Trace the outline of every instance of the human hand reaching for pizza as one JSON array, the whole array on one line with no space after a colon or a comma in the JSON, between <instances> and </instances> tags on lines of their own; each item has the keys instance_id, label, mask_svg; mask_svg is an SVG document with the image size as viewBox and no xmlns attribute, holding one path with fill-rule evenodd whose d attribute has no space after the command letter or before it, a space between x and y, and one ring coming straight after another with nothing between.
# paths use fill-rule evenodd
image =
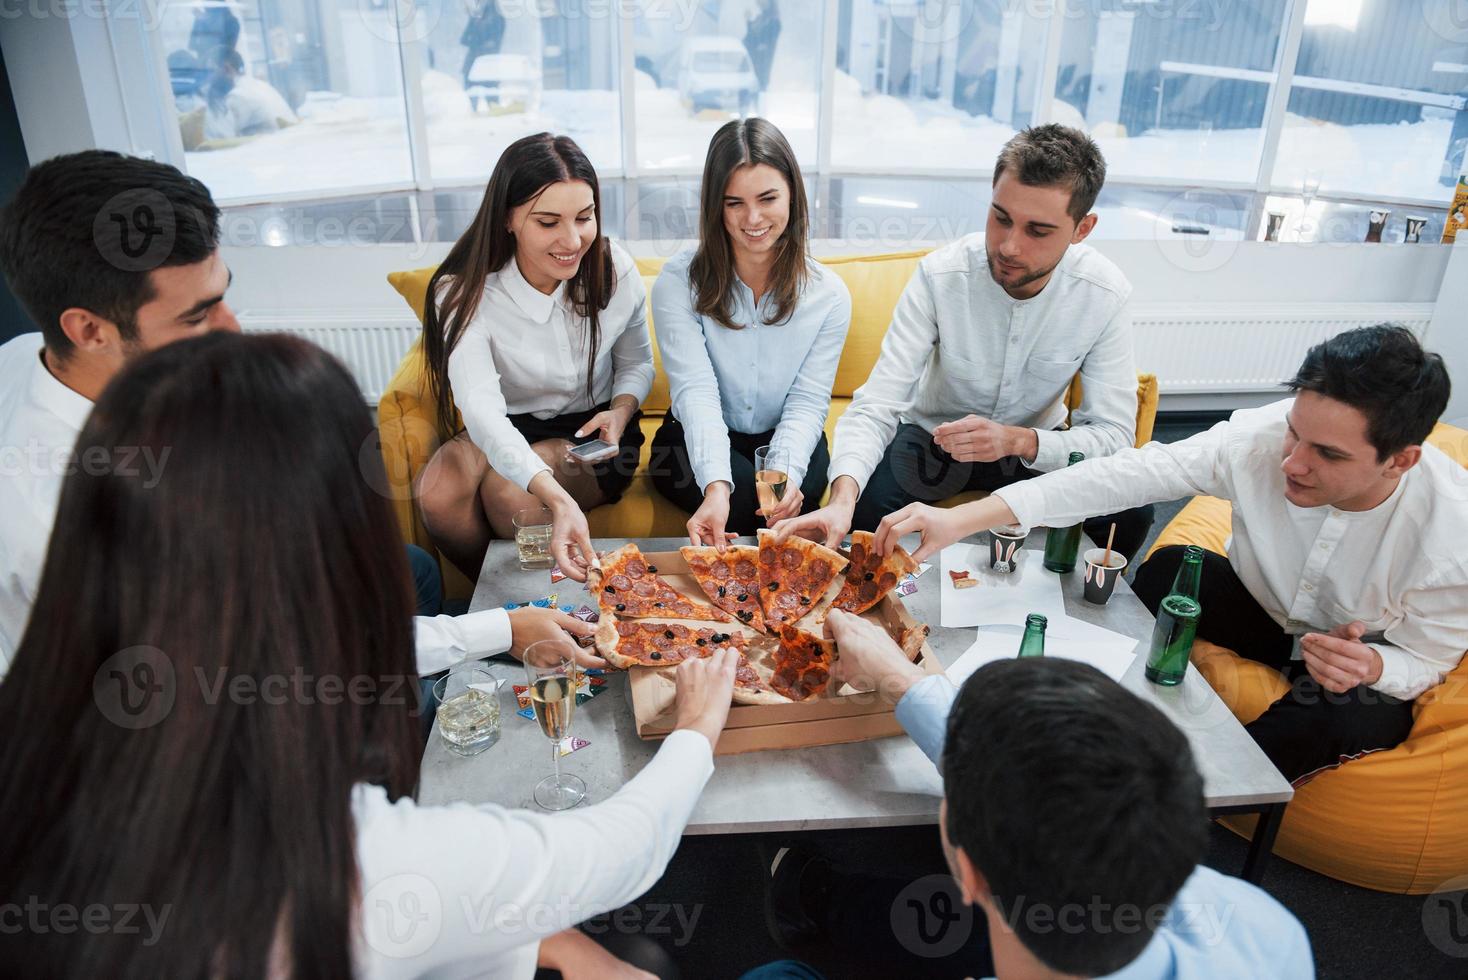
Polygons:
<instances>
[{"instance_id":1,"label":"human hand reaching for pizza","mask_svg":"<svg viewBox=\"0 0 1468 980\"><path fill-rule=\"evenodd\" d=\"M580 647L572 637L591 637L595 631L594 626L557 609L525 606L508 612L512 632L510 654L523 661L523 651L535 642L550 642L568 658L584 668L604 668L608 664L591 649Z\"/></svg>"},{"instance_id":2,"label":"human hand reaching for pizza","mask_svg":"<svg viewBox=\"0 0 1468 980\"><path fill-rule=\"evenodd\" d=\"M726 723L732 700L735 672L739 658L738 651L728 647L720 647L711 657L687 659L678 665L676 675L675 730L689 729L703 734L714 747Z\"/></svg>"},{"instance_id":3,"label":"human hand reaching for pizza","mask_svg":"<svg viewBox=\"0 0 1468 980\"><path fill-rule=\"evenodd\" d=\"M924 676L923 669L911 662L884 628L871 621L834 608L825 619L824 633L836 643L838 654L832 668L833 681L850 684L858 690L873 690L892 703L899 701L911 685Z\"/></svg>"},{"instance_id":4,"label":"human hand reaching for pizza","mask_svg":"<svg viewBox=\"0 0 1468 980\"><path fill-rule=\"evenodd\" d=\"M725 549L727 542L738 535L724 531L728 521L730 489L728 484L722 481L716 481L709 484L703 502L686 524L691 544L695 546L712 546L721 552Z\"/></svg>"}]
</instances>

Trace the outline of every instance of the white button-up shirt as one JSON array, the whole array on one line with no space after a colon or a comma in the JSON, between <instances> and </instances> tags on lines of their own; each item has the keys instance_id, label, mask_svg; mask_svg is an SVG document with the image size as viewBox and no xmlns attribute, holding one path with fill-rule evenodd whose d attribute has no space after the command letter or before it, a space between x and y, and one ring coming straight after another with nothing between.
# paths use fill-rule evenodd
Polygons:
<instances>
[{"instance_id":1,"label":"white button-up shirt","mask_svg":"<svg viewBox=\"0 0 1468 980\"><path fill-rule=\"evenodd\" d=\"M703 735L687 730L671 733L644 769L605 802L556 814L465 803L422 807L407 797L391 804L380 786L358 785L353 798L361 901L357 975L375 980L421 977L490 977L527 980L534 975L540 940L635 899L661 878L714 766L710 743ZM532 781L538 774L508 769L497 778Z\"/></svg>"},{"instance_id":2,"label":"white button-up shirt","mask_svg":"<svg viewBox=\"0 0 1468 980\"><path fill-rule=\"evenodd\" d=\"M514 259L487 278L479 307L449 357L448 373L453 396L471 440L486 456L494 470L525 489L538 473L550 470L507 417L513 414L532 414L542 419L584 411L626 393L643 402L655 376L646 320L646 291L632 257L616 243L609 242L615 273L615 289L606 309L598 313L600 339L592 379L592 398L587 397L588 328L586 318L577 315L562 282L550 296L528 284Z\"/></svg>"},{"instance_id":3,"label":"white button-up shirt","mask_svg":"<svg viewBox=\"0 0 1468 980\"><path fill-rule=\"evenodd\" d=\"M0 346L0 677L4 676L18 648L34 602L65 477L79 465L76 442L93 404L55 378L41 361L42 334L25 334ZM503 652L511 647L511 625L506 610L496 609L459 616L418 617L414 620L419 673L435 673L465 659ZM131 462L145 471L145 479L162 475L146 471L163 463L143 456Z\"/></svg>"},{"instance_id":4,"label":"white button-up shirt","mask_svg":"<svg viewBox=\"0 0 1468 980\"><path fill-rule=\"evenodd\" d=\"M928 430L971 414L1002 424L1036 429L1039 449L1031 468L1045 472L1064 467L1072 450L1093 459L1134 444L1137 382L1128 305L1132 287L1117 267L1086 244L1070 246L1042 292L1027 300L1014 300L994 281L987 266L984 233L975 233L925 255L897 304L873 371L837 424L830 480L846 474L864 488L901 422L912 422ZM1082 376L1083 396L1068 431L1052 431L1067 416L1062 398L1076 373Z\"/></svg>"},{"instance_id":5,"label":"white button-up shirt","mask_svg":"<svg viewBox=\"0 0 1468 980\"><path fill-rule=\"evenodd\" d=\"M770 447L786 454L788 481L797 488L803 480L816 445L825 427L837 367L850 323L851 299L843 279L812 260L808 261L809 278L788 321L765 323L776 308L770 292L756 305L752 290L736 277L730 319L742 329L730 329L695 312L687 270L696 250L690 247L667 261L653 288L652 301L657 339L669 381L673 413L684 428L686 449L700 489L718 480L732 484L729 430L750 435L774 430Z\"/></svg>"},{"instance_id":6,"label":"white button-up shirt","mask_svg":"<svg viewBox=\"0 0 1468 980\"><path fill-rule=\"evenodd\" d=\"M1348 512L1328 506L1301 508L1286 500L1282 464L1287 414L1293 398L1257 409L1243 410L1206 432L1175 444L1152 443L997 490L1022 524L1068 525L1083 518L1197 493L1216 496L1233 502L1229 562L1254 599L1288 633L1324 632L1359 619L1366 625L1365 640L1381 654L1383 670L1373 688L1392 697L1412 699L1440 682L1468 650L1468 552L1468 471L1432 445L1423 445L1421 461L1405 473L1389 498L1368 511Z\"/></svg>"}]
</instances>

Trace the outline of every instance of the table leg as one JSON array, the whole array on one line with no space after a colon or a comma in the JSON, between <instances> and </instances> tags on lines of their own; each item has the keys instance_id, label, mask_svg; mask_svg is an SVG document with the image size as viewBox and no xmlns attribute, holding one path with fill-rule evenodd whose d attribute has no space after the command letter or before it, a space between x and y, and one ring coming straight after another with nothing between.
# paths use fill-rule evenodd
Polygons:
<instances>
[{"instance_id":1,"label":"table leg","mask_svg":"<svg viewBox=\"0 0 1468 980\"><path fill-rule=\"evenodd\" d=\"M1258 886L1262 879L1265 866L1270 855L1276 838L1285 808L1285 803L1267 804L1261 809L1244 864L1242 875L1243 879Z\"/></svg>"}]
</instances>

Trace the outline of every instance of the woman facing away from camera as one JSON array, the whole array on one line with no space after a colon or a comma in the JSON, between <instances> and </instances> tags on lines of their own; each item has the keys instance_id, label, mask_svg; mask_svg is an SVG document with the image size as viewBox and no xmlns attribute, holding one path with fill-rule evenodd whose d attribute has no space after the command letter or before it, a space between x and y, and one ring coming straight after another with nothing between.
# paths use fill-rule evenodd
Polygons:
<instances>
[{"instance_id":1,"label":"woman facing away from camera","mask_svg":"<svg viewBox=\"0 0 1468 980\"><path fill-rule=\"evenodd\" d=\"M389 501L371 488L383 485L377 457L358 457L374 426L346 369L320 349L294 337L214 335L170 345L135 361L102 393L77 445L104 448L115 461L133 446L168 454L161 474L146 482L126 466L81 468L67 477L31 621L0 693L0 896L28 903L31 926L0 930L0 974L29 977L404 977L471 964L475 975L531 977L538 959L573 976L600 976L627 966L609 956L578 969L557 950L585 955L586 937L563 930L641 895L661 874L712 768L712 747L729 709L734 663L731 653L679 666L678 727L643 770L606 802L556 816L484 805L417 806L412 796L419 778L411 582Z\"/></svg>"},{"instance_id":2,"label":"woman facing away from camera","mask_svg":"<svg viewBox=\"0 0 1468 980\"><path fill-rule=\"evenodd\" d=\"M598 178L587 157L570 138L543 133L512 142L497 162L477 215L430 279L422 343L441 432L451 435L420 473L414 493L425 527L437 546L471 581L476 580L490 537L513 538L516 512L544 505L553 515L552 553L563 571L582 582L593 552L584 511L619 499L634 476L643 440L639 409L655 378L643 285L631 255L601 234ZM588 462L568 455L572 445L593 436L608 444L604 455Z\"/></svg>"},{"instance_id":3,"label":"woman facing away from camera","mask_svg":"<svg viewBox=\"0 0 1468 980\"><path fill-rule=\"evenodd\" d=\"M808 255L808 201L794 152L778 129L763 118L727 122L711 139L703 171L698 243L667 261L652 290L654 321L671 392L672 411L654 436L650 470L655 488L693 515L687 525L691 543L724 549L727 533L751 535L761 526L817 508L825 488L830 459L824 429L837 367L850 324L851 302L845 282ZM756 475L759 470L784 480L763 480L778 501L766 510L757 498ZM773 463L757 466L756 452L767 445Z\"/></svg>"}]
</instances>

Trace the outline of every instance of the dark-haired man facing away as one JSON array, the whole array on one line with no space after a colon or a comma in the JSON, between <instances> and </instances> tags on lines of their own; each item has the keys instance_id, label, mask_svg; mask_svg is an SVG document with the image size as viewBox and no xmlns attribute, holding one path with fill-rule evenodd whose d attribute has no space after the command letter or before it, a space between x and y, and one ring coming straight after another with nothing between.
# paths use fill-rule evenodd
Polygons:
<instances>
[{"instance_id":1,"label":"dark-haired man facing away","mask_svg":"<svg viewBox=\"0 0 1468 980\"><path fill-rule=\"evenodd\" d=\"M965 490L990 490L1065 466L1072 451L1099 458L1134 445L1137 387L1128 304L1132 286L1116 266L1083 242L1098 222L1092 208L1105 180L1105 162L1095 142L1077 130L1054 124L1023 130L998 154L985 230L936 249L922 260L896 306L875 367L836 426L828 506L780 524L781 533L798 532L836 546L850 529L873 530L882 517L914 501L936 502ZM1110 522L1117 523L1115 548L1130 557L1141 547L1153 519L1150 505L1086 522L1087 533L1105 539ZM1083 398L1066 430L1063 396L1077 372L1083 381Z\"/></svg>"},{"instance_id":2,"label":"dark-haired man facing away","mask_svg":"<svg viewBox=\"0 0 1468 980\"><path fill-rule=\"evenodd\" d=\"M918 558L980 529L1014 522L1064 524L1096 511L1203 493L1232 501L1232 537L1227 556L1207 553L1203 565L1199 636L1280 670L1292 688L1246 728L1284 776L1294 783L1367 753L1395 747L1409 735L1413 721L1412 702L1458 665L1468 644L1468 472L1425 440L1448 403L1450 384L1445 365L1402 326L1381 325L1346 331L1312 348L1289 384L1296 396L1233 416L1187 441L1128 450L1001 489L991 497L946 510L915 504L884 519L879 539L916 530L924 536ZM1154 612L1172 584L1181 559L1181 546L1162 549L1137 570L1134 590Z\"/></svg>"},{"instance_id":3,"label":"dark-haired man facing away","mask_svg":"<svg viewBox=\"0 0 1468 980\"><path fill-rule=\"evenodd\" d=\"M773 868L766 916L778 940L786 946L824 939L862 952L872 975L1023 978L1106 977L1118 980L1207 980L1238 977L1307 980L1315 974L1308 939L1296 917L1260 888L1200 865L1207 849L1208 819L1201 783L1186 736L1158 709L1086 664L1049 658L1012 659L983 666L957 692L945 676L928 675L908 661L882 627L836 610L827 625L842 650L834 674L895 702L898 721L942 772L939 837L953 884L879 876L835 866L797 847L781 852ZM812 976L787 963L746 978ZM972 927L964 905L975 907Z\"/></svg>"}]
</instances>

